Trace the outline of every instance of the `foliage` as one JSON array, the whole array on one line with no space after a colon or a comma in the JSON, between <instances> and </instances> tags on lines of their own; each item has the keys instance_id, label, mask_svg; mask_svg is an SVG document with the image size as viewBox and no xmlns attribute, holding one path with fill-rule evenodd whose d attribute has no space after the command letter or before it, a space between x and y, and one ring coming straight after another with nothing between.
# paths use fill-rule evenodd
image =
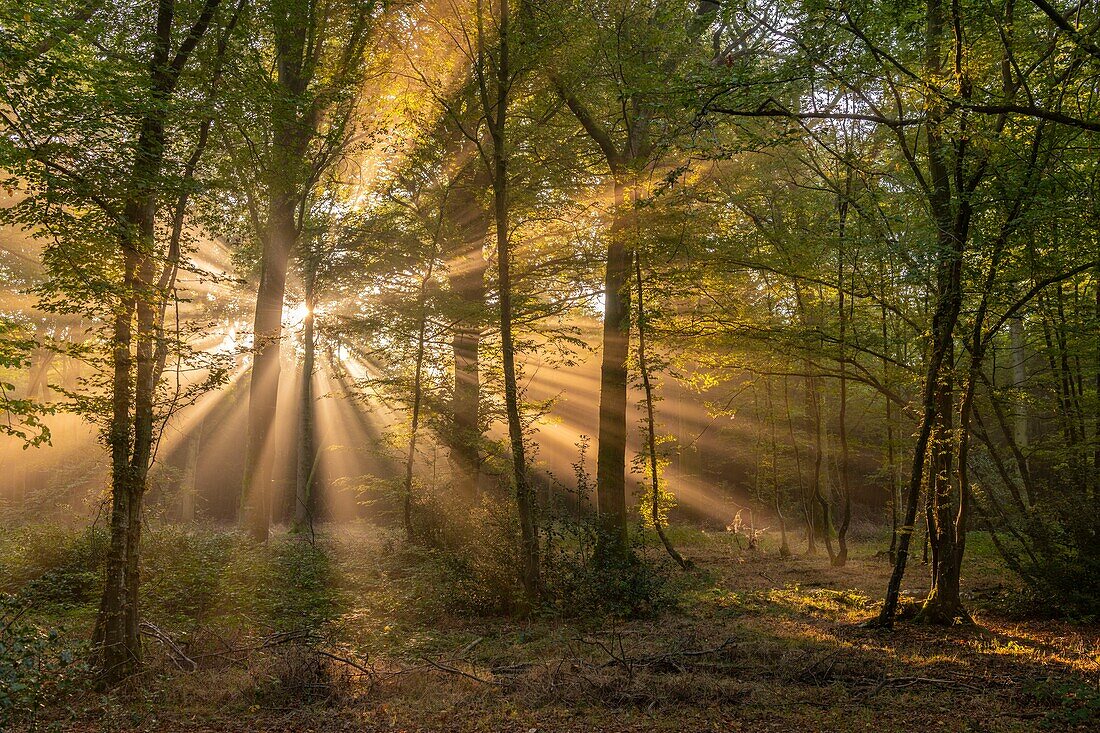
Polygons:
<instances>
[{"instance_id":1,"label":"foliage","mask_svg":"<svg viewBox=\"0 0 1100 733\"><path fill-rule=\"evenodd\" d=\"M1027 694L1050 709L1042 719L1042 727L1057 730L1070 726L1083 728L1096 725L1100 720L1100 693L1095 686L1074 681L1048 679L1031 683L1027 687Z\"/></svg>"},{"instance_id":2,"label":"foliage","mask_svg":"<svg viewBox=\"0 0 1100 733\"><path fill-rule=\"evenodd\" d=\"M62 607L79 607L89 602L98 593L106 552L107 536L102 527L76 531L56 524L39 524L5 529L0 547L5 562L0 565L0 591L15 594L29 603L52 604Z\"/></svg>"},{"instance_id":3,"label":"foliage","mask_svg":"<svg viewBox=\"0 0 1100 733\"><path fill-rule=\"evenodd\" d=\"M146 613L160 624L167 621L177 625L184 621L204 622L215 610L246 599L248 588L235 589L226 585L230 578L227 569L233 558L250 554L245 540L238 534L188 528L170 525L153 529L147 536L147 548L143 556L142 571L143 575L142 598Z\"/></svg>"},{"instance_id":4,"label":"foliage","mask_svg":"<svg viewBox=\"0 0 1100 733\"><path fill-rule=\"evenodd\" d=\"M50 433L47 425L41 418L52 411L49 407L31 399L15 397L16 387L10 380L9 375L26 368L29 364L28 355L33 347L32 341L26 338L21 327L8 317L0 315L0 434L18 439L27 448L49 443Z\"/></svg>"},{"instance_id":5,"label":"foliage","mask_svg":"<svg viewBox=\"0 0 1100 733\"><path fill-rule=\"evenodd\" d=\"M421 493L413 507L414 540L421 549L421 560L433 569L433 585L442 609L450 613L492 616L512 613L523 608L522 591L513 558L518 541L518 527L514 509L509 503L493 496L484 496L472 507L440 493Z\"/></svg>"},{"instance_id":6,"label":"foliage","mask_svg":"<svg viewBox=\"0 0 1100 733\"><path fill-rule=\"evenodd\" d=\"M81 660L85 651L63 638L56 628L42 629L23 618L31 602L4 593L0 598L0 728L32 721L41 710L66 694L77 689L87 681L87 667Z\"/></svg>"},{"instance_id":7,"label":"foliage","mask_svg":"<svg viewBox=\"0 0 1100 733\"><path fill-rule=\"evenodd\" d=\"M281 540L275 545L268 578L261 586L264 609L274 626L280 630L318 629L338 615L340 585L332 559L323 544L309 542L302 538L292 536Z\"/></svg>"},{"instance_id":8,"label":"foliage","mask_svg":"<svg viewBox=\"0 0 1100 733\"><path fill-rule=\"evenodd\" d=\"M655 615L673 605L675 592L667 574L676 571L652 559L642 546L644 515L631 534L631 543L620 551L614 549L617 543L608 541L605 535L606 529L588 507L592 489L591 479L584 468L588 442L583 440L579 445L579 456L574 465L574 483L558 493L556 503L549 508L545 520L543 561L547 603L554 613L570 618L599 618L607 616L631 618Z\"/></svg>"}]
</instances>

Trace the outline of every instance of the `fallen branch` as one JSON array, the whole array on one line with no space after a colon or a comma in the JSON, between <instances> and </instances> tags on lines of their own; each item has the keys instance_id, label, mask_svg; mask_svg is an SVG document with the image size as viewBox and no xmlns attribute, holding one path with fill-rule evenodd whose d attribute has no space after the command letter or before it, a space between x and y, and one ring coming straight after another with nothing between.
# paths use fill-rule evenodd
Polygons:
<instances>
[{"instance_id":1,"label":"fallen branch","mask_svg":"<svg viewBox=\"0 0 1100 733\"><path fill-rule=\"evenodd\" d=\"M423 657L423 661L433 668L452 674L458 675L483 684L498 686L502 686L502 683L493 680L489 680L453 667L439 663Z\"/></svg>"},{"instance_id":2,"label":"fallen branch","mask_svg":"<svg viewBox=\"0 0 1100 733\"><path fill-rule=\"evenodd\" d=\"M342 657L320 649L314 649L314 651L321 656L342 663L355 669L367 676L373 678L377 676L377 672L373 669L364 666L350 659Z\"/></svg>"},{"instance_id":3,"label":"fallen branch","mask_svg":"<svg viewBox=\"0 0 1100 733\"><path fill-rule=\"evenodd\" d=\"M141 634L155 639L164 645L169 652L169 656L179 669L186 672L195 672L198 668L197 662L189 657L177 643L166 633L150 622L144 621L138 626Z\"/></svg>"}]
</instances>

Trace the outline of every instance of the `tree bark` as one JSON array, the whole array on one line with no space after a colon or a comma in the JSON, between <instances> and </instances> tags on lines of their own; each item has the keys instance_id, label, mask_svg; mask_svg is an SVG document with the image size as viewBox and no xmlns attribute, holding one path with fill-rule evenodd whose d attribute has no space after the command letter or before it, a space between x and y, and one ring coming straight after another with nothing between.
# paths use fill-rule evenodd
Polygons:
<instances>
[{"instance_id":1,"label":"tree bark","mask_svg":"<svg viewBox=\"0 0 1100 733\"><path fill-rule=\"evenodd\" d=\"M965 205L953 206L950 174L947 167L948 147L943 137L942 125L946 113L942 100L930 96L926 103L929 108L929 120L926 131L930 191L928 197L936 227L936 293L932 321L932 342L924 378L922 401L922 414L916 438L906 498L906 510L899 537L896 560L877 623L887 627L892 626L898 603L916 517L929 442L943 396L944 366L951 367L950 358L955 328L962 305L962 268L969 227L969 211ZM927 27L926 32L925 69L930 78L937 78L943 70L942 41L945 31L945 15L942 0L928 0L926 8Z\"/></svg>"},{"instance_id":2,"label":"tree bark","mask_svg":"<svg viewBox=\"0 0 1100 733\"><path fill-rule=\"evenodd\" d=\"M433 274L435 253L433 248L432 258L421 282L418 297L418 327L413 383L413 401L410 422L410 433L405 466L403 505L403 522L407 538L410 542L414 540L414 529L412 519L413 487L414 467L422 401L422 378L426 344L427 314L427 290Z\"/></svg>"},{"instance_id":3,"label":"tree bark","mask_svg":"<svg viewBox=\"0 0 1100 733\"><path fill-rule=\"evenodd\" d=\"M841 523L837 529L838 552L832 559L832 565L841 567L845 565L848 557L847 534L851 519L851 492L849 472L850 466L849 445L847 431L847 412L848 390L846 355L847 317L844 283L845 233L848 208L848 202L846 198L840 202L838 265L838 312L840 357L839 362L839 381L838 436L841 450L838 485L841 491L842 509ZM845 189L850 189L850 177Z\"/></svg>"},{"instance_id":4,"label":"tree bark","mask_svg":"<svg viewBox=\"0 0 1100 733\"><path fill-rule=\"evenodd\" d=\"M188 437L187 448L183 473L181 477L178 504L177 517L179 521L187 523L195 522L197 510L197 474L203 435L204 421L200 421Z\"/></svg>"},{"instance_id":5,"label":"tree bark","mask_svg":"<svg viewBox=\"0 0 1100 733\"><path fill-rule=\"evenodd\" d=\"M614 552L625 551L627 541L625 476L626 472L626 437L627 365L630 329L630 294L628 282L633 253L625 237L626 223L624 213L624 185L617 175L614 182L614 216L607 254L604 290L604 310L597 462L597 506L603 528L605 548Z\"/></svg>"},{"instance_id":6,"label":"tree bark","mask_svg":"<svg viewBox=\"0 0 1100 733\"><path fill-rule=\"evenodd\" d=\"M316 108L303 109L302 96L307 89L320 44L311 38L312 47L307 47L305 27L314 21L312 6L280 5L271 12L277 74L275 96L271 113L273 136L269 166L265 172L268 178L267 222L261 234L262 244L261 267L253 329L253 365L249 387L248 428L241 502L241 521L254 541L267 541L271 521L273 453L270 437L277 410L281 364L282 314L289 261L299 239L298 218L299 203L305 195L302 168L307 146L316 131Z\"/></svg>"},{"instance_id":7,"label":"tree bark","mask_svg":"<svg viewBox=\"0 0 1100 733\"><path fill-rule=\"evenodd\" d=\"M786 521L782 507L782 491L778 471L778 454L776 434L776 420L773 403L771 378L767 377L765 382L766 394L766 402L769 418L769 431L771 462L771 481L777 518L779 522L781 543L780 550L780 556L785 558L791 555L787 534Z\"/></svg>"},{"instance_id":8,"label":"tree bark","mask_svg":"<svg viewBox=\"0 0 1100 733\"><path fill-rule=\"evenodd\" d=\"M807 545L806 554L811 555L817 554L814 516L814 509L804 481L801 459L801 452L798 446L794 425L794 420L790 405L790 392L788 380L784 377L783 389L785 410L789 437L792 449L798 486L798 495L802 506Z\"/></svg>"}]
</instances>

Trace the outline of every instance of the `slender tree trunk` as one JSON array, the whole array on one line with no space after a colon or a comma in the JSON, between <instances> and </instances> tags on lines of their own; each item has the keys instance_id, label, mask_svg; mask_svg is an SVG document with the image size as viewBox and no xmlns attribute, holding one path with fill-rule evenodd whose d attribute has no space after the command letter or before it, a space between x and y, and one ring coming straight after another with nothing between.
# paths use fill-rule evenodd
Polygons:
<instances>
[{"instance_id":1,"label":"slender tree trunk","mask_svg":"<svg viewBox=\"0 0 1100 733\"><path fill-rule=\"evenodd\" d=\"M485 105L490 121L489 128L492 139L492 177L498 275L498 293L506 413L510 446L512 455L513 480L520 525L520 575L528 601L535 602L541 594L539 575L539 546L535 499L527 472L515 360L510 264L508 183L506 126L512 73L510 65L509 0L501 0L498 25L498 54L495 83L495 101ZM486 57L483 46L485 37L479 0L478 15L479 64L485 65ZM483 96L488 103L489 94L483 83Z\"/></svg>"},{"instance_id":2,"label":"slender tree trunk","mask_svg":"<svg viewBox=\"0 0 1100 733\"><path fill-rule=\"evenodd\" d=\"M837 529L838 552L832 559L833 566L845 566L848 557L847 534L851 519L851 499L849 445L847 431L847 410L848 392L846 354L846 338L847 318L844 285L845 232L848 207L847 198L840 203L839 243L838 256L838 310L840 359L839 364L839 380L838 433L841 451L838 483L842 496L842 513L840 525Z\"/></svg>"},{"instance_id":3,"label":"slender tree trunk","mask_svg":"<svg viewBox=\"0 0 1100 733\"><path fill-rule=\"evenodd\" d=\"M177 515L179 521L189 523L194 522L197 511L197 475L205 421L201 419L188 438L184 469L180 483L180 492Z\"/></svg>"},{"instance_id":4,"label":"slender tree trunk","mask_svg":"<svg viewBox=\"0 0 1100 733\"><path fill-rule=\"evenodd\" d=\"M786 522L782 507L782 492L778 472L778 455L776 433L776 420L773 403L771 377L765 380L767 409L769 417L769 428L771 463L771 481L777 518L779 522L781 543L780 555L785 558L791 555L787 535Z\"/></svg>"},{"instance_id":5,"label":"slender tree trunk","mask_svg":"<svg viewBox=\"0 0 1100 733\"><path fill-rule=\"evenodd\" d=\"M316 510L315 483L317 460L315 417L315 401L313 389L313 377L315 369L315 276L312 263L307 264L305 295L306 311L303 320L302 336L303 346L302 372L299 396L297 434L297 450L293 530L301 534L308 530L312 538Z\"/></svg>"},{"instance_id":6,"label":"slender tree trunk","mask_svg":"<svg viewBox=\"0 0 1100 733\"><path fill-rule=\"evenodd\" d=\"M637 291L638 360L644 389L647 421L647 437L648 460L651 484L651 518L658 536L667 552L681 568L686 569L691 566L670 542L664 530L660 510L660 492L652 380L648 368L646 349L646 318L643 283L640 257L636 255L634 259Z\"/></svg>"},{"instance_id":7,"label":"slender tree trunk","mask_svg":"<svg viewBox=\"0 0 1100 733\"><path fill-rule=\"evenodd\" d=\"M895 448L894 441L895 437L892 407L892 401L888 398L884 400L885 406L886 445L889 495L889 505L891 520L891 539L887 557L891 563L895 562L898 538L898 510L900 486L900 475L895 455ZM883 356L882 361L884 386L890 388L890 374L888 353L889 339L887 324L887 310L883 296L881 312L882 342ZM882 281L886 282L885 273L881 273Z\"/></svg>"},{"instance_id":8,"label":"slender tree trunk","mask_svg":"<svg viewBox=\"0 0 1100 733\"><path fill-rule=\"evenodd\" d=\"M403 520L407 540L414 541L414 529L412 520L413 486L414 467L422 401L422 378L426 344L427 314L427 291L434 269L434 252L433 258L429 263L427 271L421 282L418 300L418 329L413 384L413 400L410 424L410 433L405 466L403 505Z\"/></svg>"},{"instance_id":9,"label":"slender tree trunk","mask_svg":"<svg viewBox=\"0 0 1100 733\"><path fill-rule=\"evenodd\" d=\"M47 402L49 390L49 382L48 378L50 367L56 355L54 351L41 345L46 339L46 326L44 322L37 325L34 342L37 346L31 351L31 364L29 370L25 399Z\"/></svg>"},{"instance_id":10,"label":"slender tree trunk","mask_svg":"<svg viewBox=\"0 0 1100 733\"><path fill-rule=\"evenodd\" d=\"M1027 384L1027 357L1023 322L1022 318L1016 317L1009 320L1010 350L1012 361L1012 371L1013 387L1018 393L1013 411L1014 434L1016 445L1026 454L1029 444L1028 413L1026 401L1021 398Z\"/></svg>"},{"instance_id":11,"label":"slender tree trunk","mask_svg":"<svg viewBox=\"0 0 1100 733\"><path fill-rule=\"evenodd\" d=\"M802 468L800 452L794 427L794 421L790 405L788 380L784 376L784 401L789 437L793 451L798 488L798 493L802 506L805 526L807 546L806 552L809 556L816 554L816 537L814 517L814 508L805 484Z\"/></svg>"},{"instance_id":12,"label":"slender tree trunk","mask_svg":"<svg viewBox=\"0 0 1100 733\"><path fill-rule=\"evenodd\" d=\"M831 563L835 563L836 557L832 542L832 530L830 502L822 486L824 455L824 430L821 401L817 387L816 377L807 376L805 381L807 410L813 432L813 442L814 450L812 475L810 489L810 505L813 512L820 511L821 521L821 537L826 547L827 554ZM808 373L811 367L807 363L806 368Z\"/></svg>"}]
</instances>

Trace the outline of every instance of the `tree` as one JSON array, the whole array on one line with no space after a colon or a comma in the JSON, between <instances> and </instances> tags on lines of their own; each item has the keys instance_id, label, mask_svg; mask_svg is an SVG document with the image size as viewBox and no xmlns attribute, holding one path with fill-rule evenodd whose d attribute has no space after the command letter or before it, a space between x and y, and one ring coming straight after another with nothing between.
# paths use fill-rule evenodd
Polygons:
<instances>
[{"instance_id":1,"label":"tree","mask_svg":"<svg viewBox=\"0 0 1100 733\"><path fill-rule=\"evenodd\" d=\"M147 477L154 456L158 418L158 386L170 353L186 348L164 333L165 311L175 296L176 275L182 265L181 221L185 214L188 187L205 148L209 123L201 120L190 157L178 168L173 153L193 118L180 90L216 88L227 43L243 6L230 9L219 22L219 0L178 7L174 0L160 0L156 5L119 8L112 20L135 29L141 43L122 36L118 57L97 59L95 36L63 26L47 26L46 37L65 41L35 46L32 54L8 47L9 56L20 59L19 71L5 80L5 167L27 196L6 215L47 242L43 255L49 276L39 292L44 310L95 312L105 332L101 345L104 392L76 406L94 418L103 417L105 441L111 454L110 538L105 583L94 635L102 682L112 684L131 675L141 664L138 605L141 517ZM200 45L213 27L223 37L213 54L203 59ZM157 221L167 211L175 225L158 233ZM220 380L217 368L194 392ZM130 49L137 49L136 65L128 66Z\"/></svg>"},{"instance_id":2,"label":"tree","mask_svg":"<svg viewBox=\"0 0 1100 733\"><path fill-rule=\"evenodd\" d=\"M247 215L259 252L259 274L253 335L253 362L249 392L248 434L241 506L243 520L253 538L261 542L268 537L271 511L270 431L278 401L283 306L291 255L297 248L308 206L319 180L347 153L349 142L357 131L353 113L359 108L355 93L368 67L371 32L383 9L377 3L309 2L302 0L275 0L266 8L267 40L275 59L272 79L252 80L253 86L243 91L260 109L242 118L228 120L222 134L231 160L245 169L236 173L248 210ZM259 179L248 179L248 170L257 170Z\"/></svg>"},{"instance_id":3,"label":"tree","mask_svg":"<svg viewBox=\"0 0 1100 733\"><path fill-rule=\"evenodd\" d=\"M549 71L553 86L603 157L611 187L611 223L608 235L603 295L604 305L597 470L597 504L612 555L625 551L627 527L626 494L626 417L631 310L630 299L634 251L630 222L638 197L638 180L655 155L654 131L668 122L660 90L667 75L679 69L692 55L692 43L712 20L716 6L710 2L698 2L692 10L686 10L678 3L662 3L655 6L595 2L575 15L563 11L552 27L560 35L566 58L580 61L574 68L552 66ZM591 74L590 59L606 61L597 74ZM585 24L581 16L590 16L596 23Z\"/></svg>"}]
</instances>

